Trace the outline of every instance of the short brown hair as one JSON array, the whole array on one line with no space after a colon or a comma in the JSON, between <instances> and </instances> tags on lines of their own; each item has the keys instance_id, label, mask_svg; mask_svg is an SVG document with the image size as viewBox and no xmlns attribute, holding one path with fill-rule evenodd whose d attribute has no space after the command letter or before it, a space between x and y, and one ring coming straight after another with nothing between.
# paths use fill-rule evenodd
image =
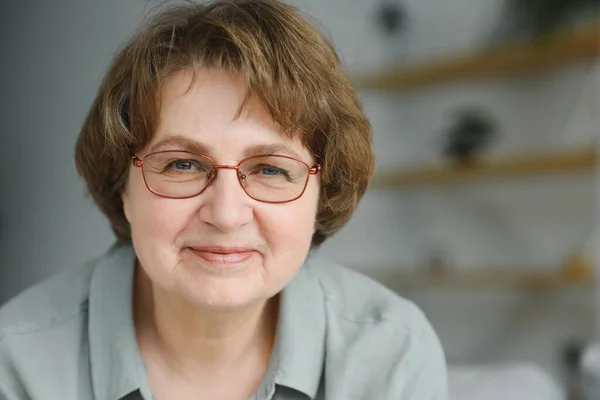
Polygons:
<instances>
[{"instance_id":1,"label":"short brown hair","mask_svg":"<svg viewBox=\"0 0 600 400\"><path fill-rule=\"evenodd\" d=\"M312 247L318 246L347 222L367 188L375 169L370 125L363 113L355 92L341 66L340 60L329 41L324 37L291 6L275 0L217 0L201 4L187 3L158 9L115 57L102 83L85 121L76 145L76 166L100 210L107 216L118 240L131 241L129 226L123 212L122 193L125 187L133 153L150 142L155 131L160 109L160 87L176 71L206 67L218 68L240 74L249 90L239 112L251 97L258 100L286 135L299 135L302 143L318 157L323 165L321 192L316 219L318 228L312 239Z\"/></svg>"}]
</instances>

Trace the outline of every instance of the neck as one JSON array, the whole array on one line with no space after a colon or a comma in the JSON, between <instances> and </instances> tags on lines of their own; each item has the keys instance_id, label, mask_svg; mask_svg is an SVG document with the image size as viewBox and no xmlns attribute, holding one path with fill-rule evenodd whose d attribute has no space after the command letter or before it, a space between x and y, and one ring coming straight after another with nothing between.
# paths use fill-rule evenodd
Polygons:
<instances>
[{"instance_id":1,"label":"neck","mask_svg":"<svg viewBox=\"0 0 600 400\"><path fill-rule=\"evenodd\" d=\"M218 310L198 307L156 287L142 269L138 265L136 274L135 317L138 339L152 357L158 359L174 372L189 376L215 376L246 368L256 370L258 365L266 370L275 337L278 302L277 298L252 304L242 309L230 310Z\"/></svg>"}]
</instances>

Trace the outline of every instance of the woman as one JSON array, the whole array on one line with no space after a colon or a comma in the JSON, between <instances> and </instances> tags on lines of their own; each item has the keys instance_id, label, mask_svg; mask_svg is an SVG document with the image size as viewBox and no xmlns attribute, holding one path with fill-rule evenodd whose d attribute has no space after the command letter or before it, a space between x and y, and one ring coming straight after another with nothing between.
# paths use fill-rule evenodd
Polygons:
<instances>
[{"instance_id":1,"label":"woman","mask_svg":"<svg viewBox=\"0 0 600 400\"><path fill-rule=\"evenodd\" d=\"M436 335L418 308L363 276L308 255L347 222L370 182L374 165L369 124L330 44L290 6L267 0L219 0L203 5L189 4L163 9L145 24L113 61L84 124L76 148L76 164L100 210L108 217L118 241L105 255L82 268L68 271L19 295L0 310L0 399L116 400L121 399L446 399L445 359Z\"/></svg>"}]
</instances>

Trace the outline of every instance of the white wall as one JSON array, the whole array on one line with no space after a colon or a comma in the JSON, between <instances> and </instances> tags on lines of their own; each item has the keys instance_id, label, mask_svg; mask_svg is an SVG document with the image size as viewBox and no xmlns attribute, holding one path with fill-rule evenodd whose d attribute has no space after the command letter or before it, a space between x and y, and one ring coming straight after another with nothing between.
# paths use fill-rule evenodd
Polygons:
<instances>
[{"instance_id":1,"label":"white wall","mask_svg":"<svg viewBox=\"0 0 600 400\"><path fill-rule=\"evenodd\" d=\"M588 174L569 179L551 178L487 183L446 188L428 188L406 191L377 191L369 193L352 223L326 246L325 252L347 264L362 266L366 262L374 266L396 264L413 267L431 247L442 248L452 264L464 267L494 265L506 266L555 265L584 242L591 232L594 195L593 177ZM490 153L501 154L513 151L553 149L587 144L594 136L596 119L594 106L597 96L590 86L591 71L588 63L536 76L515 79L479 80L440 85L405 93L383 93L361 92L366 111L372 121L379 169L439 162L438 151L444 127L448 125L448 113L461 106L475 105L489 109L500 124L500 138ZM461 51L480 46L497 16L500 1L455 0L447 2L404 0L413 16L408 35L411 39L408 53L416 60ZM374 14L373 2L337 0L307 2L303 0L294 2L318 17L339 49L346 64L353 70L369 70L370 66L389 63L379 36L366 16ZM358 239L374 250L365 258L363 248L354 245Z\"/></svg>"},{"instance_id":2,"label":"white wall","mask_svg":"<svg viewBox=\"0 0 600 400\"><path fill-rule=\"evenodd\" d=\"M375 276L390 276L393 268L415 268L426 261L431 250L442 251L449 264L462 268L493 266L532 267L559 267L569 255L585 244L594 228L595 177L591 173L500 182L489 182L442 188L423 188L412 190L376 190L369 192L351 223L325 246L322 253ZM501 124L501 137L490 153L499 154L521 151L577 147L590 143L596 133L598 99L590 64L580 64L543 74L512 79L476 80L435 86L406 93L361 93L365 108L374 126L374 140L380 169L439 162L436 147L451 109L464 105L485 106ZM562 290L539 293L492 291L458 291L430 289L421 291L400 291L424 309L440 336L449 360L454 363L482 363L506 361L533 361L556 376L560 375L560 349L571 339L590 339L594 334L595 313L592 290ZM445 2L430 0L404 0L413 14L409 44L403 47L413 60L425 60L432 56L477 48L488 34L500 7L501 1L456 0ZM296 1L316 15L329 30L329 35L337 45L347 65L359 71L390 62L374 29L366 24L364 15L373 12L373 3L356 1L331 0L322 6L317 2Z\"/></svg>"},{"instance_id":3,"label":"white wall","mask_svg":"<svg viewBox=\"0 0 600 400\"><path fill-rule=\"evenodd\" d=\"M0 303L32 283L52 274L67 266L77 265L91 257L102 253L113 240L108 224L89 199L84 198L85 189L74 168L74 142L110 59L126 36L130 34L141 19L145 3L141 1L21 0L0 4L0 35L2 54L0 81L1 88L0 129L2 139L0 150Z\"/></svg>"},{"instance_id":4,"label":"white wall","mask_svg":"<svg viewBox=\"0 0 600 400\"><path fill-rule=\"evenodd\" d=\"M139 0L25 0L8 2L0 6L0 47L3 51L0 79L0 134L0 303L37 280L101 253L113 240L107 223L84 194L84 186L75 173L72 151L79 129L112 54L140 22L146 2ZM360 269L386 266L416 267L431 248L442 249L451 263L461 267L555 265L584 242L593 227L594 177L583 175L573 179L547 179L471 185L444 189L430 188L406 192L374 191L367 195L352 222L322 249L323 254ZM371 119L380 169L436 160L431 144L437 142L449 109L464 104L480 104L491 108L502 125L502 136L494 152L561 147L588 142L595 130L593 112L587 105L594 92L588 88L589 69L584 65L525 79L500 80L494 83L484 81L445 85L405 94L361 93L367 113ZM593 327L590 294L529 296L506 293L479 294L407 293L428 312L452 361L485 361L508 357L534 359L557 372L554 355L556 345L572 335L590 336ZM500 1L458 0L443 2L434 0L404 0L413 16L408 44L403 49L414 59L479 46L497 13ZM296 4L314 16L337 46L347 67L354 72L389 63L391 51L384 47L371 21L376 3L357 0L295 0Z\"/></svg>"}]
</instances>

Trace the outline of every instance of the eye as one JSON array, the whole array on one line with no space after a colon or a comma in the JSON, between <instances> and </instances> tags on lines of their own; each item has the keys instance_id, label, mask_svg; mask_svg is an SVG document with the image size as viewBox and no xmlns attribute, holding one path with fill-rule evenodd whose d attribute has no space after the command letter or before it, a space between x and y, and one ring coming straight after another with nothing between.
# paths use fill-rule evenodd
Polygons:
<instances>
[{"instance_id":1,"label":"eye","mask_svg":"<svg viewBox=\"0 0 600 400\"><path fill-rule=\"evenodd\" d=\"M305 167L302 163L286 157L273 155L254 157L244 160L240 167L241 171L249 178L257 182L267 183L271 184L276 181L282 182L287 181L295 181L302 178Z\"/></svg>"},{"instance_id":2,"label":"eye","mask_svg":"<svg viewBox=\"0 0 600 400\"><path fill-rule=\"evenodd\" d=\"M265 166L264 168L263 166L260 172L266 175L272 175L270 176L281 174L279 173L283 173L283 171L277 168L269 166Z\"/></svg>"},{"instance_id":3,"label":"eye","mask_svg":"<svg viewBox=\"0 0 600 400\"><path fill-rule=\"evenodd\" d=\"M253 170L253 174L258 174L259 176L275 178L275 177L282 178L289 178L289 173L287 170L270 165L261 164L256 166Z\"/></svg>"},{"instance_id":4,"label":"eye","mask_svg":"<svg viewBox=\"0 0 600 400\"><path fill-rule=\"evenodd\" d=\"M190 160L180 159L181 160L176 160L169 163L168 169L172 169L180 171L206 171L206 167L204 164L194 160Z\"/></svg>"},{"instance_id":5,"label":"eye","mask_svg":"<svg viewBox=\"0 0 600 400\"><path fill-rule=\"evenodd\" d=\"M176 169L185 170L189 170L193 167L193 163L189 161L183 160L173 161L172 166L175 167Z\"/></svg>"}]
</instances>

